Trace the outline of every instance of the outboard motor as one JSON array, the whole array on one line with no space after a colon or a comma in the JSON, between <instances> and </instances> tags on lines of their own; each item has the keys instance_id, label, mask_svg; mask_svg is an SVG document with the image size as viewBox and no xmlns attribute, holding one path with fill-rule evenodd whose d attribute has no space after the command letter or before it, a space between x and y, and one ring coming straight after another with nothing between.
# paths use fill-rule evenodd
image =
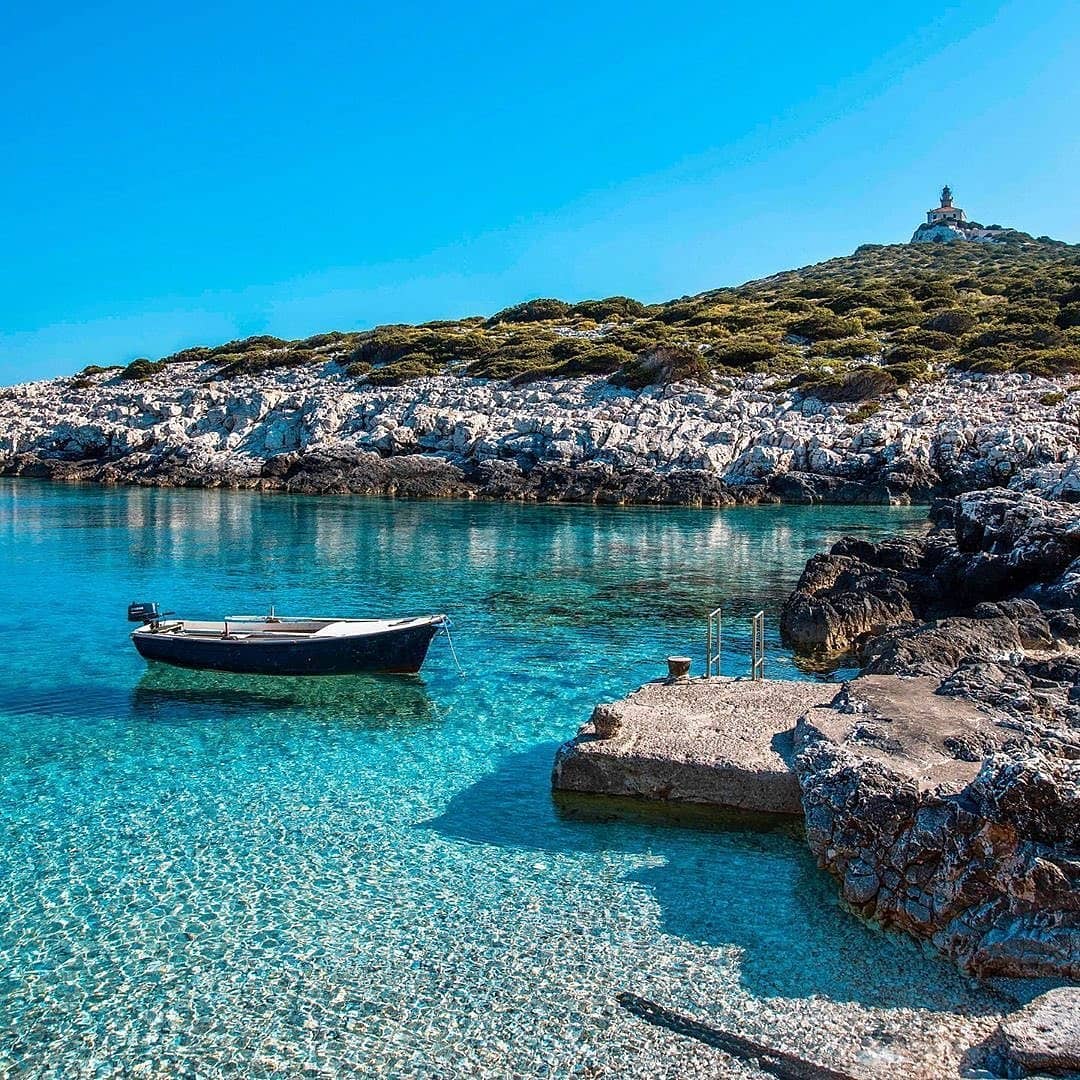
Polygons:
<instances>
[{"instance_id":1,"label":"outboard motor","mask_svg":"<svg viewBox=\"0 0 1080 1080\"><path fill-rule=\"evenodd\" d=\"M133 602L128 605L127 616L129 622L150 623L159 619L160 613L156 602Z\"/></svg>"}]
</instances>

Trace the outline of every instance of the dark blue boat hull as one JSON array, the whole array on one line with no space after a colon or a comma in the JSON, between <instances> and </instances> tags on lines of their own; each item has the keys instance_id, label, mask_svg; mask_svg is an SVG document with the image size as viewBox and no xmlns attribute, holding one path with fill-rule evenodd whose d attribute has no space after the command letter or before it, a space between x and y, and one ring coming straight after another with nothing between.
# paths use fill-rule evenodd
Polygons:
<instances>
[{"instance_id":1,"label":"dark blue boat hull","mask_svg":"<svg viewBox=\"0 0 1080 1080\"><path fill-rule=\"evenodd\" d=\"M413 674L419 671L424 661L431 641L440 626L435 623L423 623L362 636L297 639L221 639L190 637L174 633L137 632L132 638L138 651L145 659L187 668L256 675L341 675L371 673Z\"/></svg>"}]
</instances>

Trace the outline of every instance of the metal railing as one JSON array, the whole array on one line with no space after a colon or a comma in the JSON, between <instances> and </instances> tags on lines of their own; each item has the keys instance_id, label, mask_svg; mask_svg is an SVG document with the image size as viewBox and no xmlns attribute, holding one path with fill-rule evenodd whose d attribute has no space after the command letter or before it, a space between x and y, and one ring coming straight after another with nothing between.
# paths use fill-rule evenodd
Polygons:
<instances>
[{"instance_id":1,"label":"metal railing","mask_svg":"<svg viewBox=\"0 0 1080 1080\"><path fill-rule=\"evenodd\" d=\"M759 611L752 619L752 630L751 679L755 681L764 679L765 640L764 633L764 611Z\"/></svg>"},{"instance_id":2,"label":"metal railing","mask_svg":"<svg viewBox=\"0 0 1080 1080\"><path fill-rule=\"evenodd\" d=\"M722 609L718 607L709 613L707 617L706 650L705 678L711 678L715 674L718 678L721 673L721 647Z\"/></svg>"}]
</instances>

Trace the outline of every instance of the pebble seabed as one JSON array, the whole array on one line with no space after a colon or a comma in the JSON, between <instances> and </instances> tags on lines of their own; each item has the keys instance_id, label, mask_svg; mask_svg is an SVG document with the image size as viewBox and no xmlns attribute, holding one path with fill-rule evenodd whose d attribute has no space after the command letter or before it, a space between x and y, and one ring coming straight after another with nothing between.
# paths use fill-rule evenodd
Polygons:
<instances>
[{"instance_id":1,"label":"pebble seabed","mask_svg":"<svg viewBox=\"0 0 1080 1080\"><path fill-rule=\"evenodd\" d=\"M955 1076L963 1049L984 1040L1008 1005L906 942L870 930L838 908L835 887L790 831L691 828L610 816L589 820L553 806L547 782L553 751L597 699L656 675L653 659L686 644L722 573L724 590L775 610L806 555L846 530L871 537L918 524L921 514L879 509L611 510L305 499L215 493L80 489L8 483L0 494L0 629L26 646L0 655L0 859L0 1076L733 1077L762 1075L718 1049L646 1022L617 1003L626 992L820 1062L878 1077ZM461 609L457 643L471 674L462 681L436 644L422 680L248 680L145 668L125 640L122 609L133 596L185 597L193 610L237 610L272 588L279 610L343 607L443 609L448 579ZM77 613L40 634L43 587Z\"/></svg>"}]
</instances>

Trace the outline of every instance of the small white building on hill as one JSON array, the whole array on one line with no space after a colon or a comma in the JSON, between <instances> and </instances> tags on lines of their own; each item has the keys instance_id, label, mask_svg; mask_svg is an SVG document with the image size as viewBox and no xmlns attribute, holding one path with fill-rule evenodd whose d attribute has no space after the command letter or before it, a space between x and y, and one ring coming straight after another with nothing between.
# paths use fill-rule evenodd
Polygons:
<instances>
[{"instance_id":1,"label":"small white building on hill","mask_svg":"<svg viewBox=\"0 0 1080 1080\"><path fill-rule=\"evenodd\" d=\"M1000 242L1015 236L1015 230L995 226L985 227L977 222L968 220L964 210L954 205L951 188L946 184L940 194L940 205L927 211L925 223L919 225L911 239L912 243L971 241L987 243Z\"/></svg>"}]
</instances>

